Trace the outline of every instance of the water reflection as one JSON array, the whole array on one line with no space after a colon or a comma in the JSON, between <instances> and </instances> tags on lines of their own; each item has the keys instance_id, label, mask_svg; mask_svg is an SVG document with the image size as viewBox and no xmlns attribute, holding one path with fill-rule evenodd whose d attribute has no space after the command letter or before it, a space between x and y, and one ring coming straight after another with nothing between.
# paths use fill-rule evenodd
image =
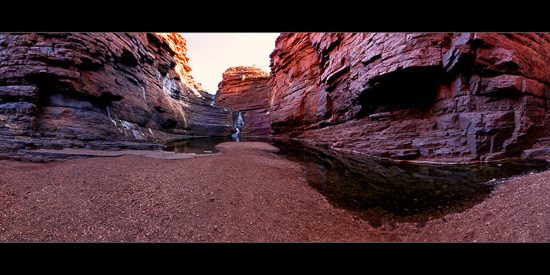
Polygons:
<instances>
[{"instance_id":1,"label":"water reflection","mask_svg":"<svg viewBox=\"0 0 550 275\"><path fill-rule=\"evenodd\" d=\"M309 184L323 194L333 205L349 210L377 227L384 221L409 222L424 222L454 212L460 212L481 202L490 194L498 180L533 171L540 171L548 169L546 161L510 161L499 163L488 163L465 165L440 165L418 164L380 160L352 153L340 152L295 141L280 141L274 140L273 145L279 148L282 155L305 166L307 170L307 180Z\"/></svg>"},{"instance_id":2,"label":"water reflection","mask_svg":"<svg viewBox=\"0 0 550 275\"><path fill-rule=\"evenodd\" d=\"M178 153L208 154L217 153L218 151L215 147L218 143L234 141L231 137L192 137L190 138L180 139L166 142L162 143L167 146L164 150L166 151Z\"/></svg>"},{"instance_id":3,"label":"water reflection","mask_svg":"<svg viewBox=\"0 0 550 275\"><path fill-rule=\"evenodd\" d=\"M249 137L238 135L231 135L233 136L207 137L192 137L173 140L163 142L161 143L167 146L163 150L171 152L180 153L208 154L216 153L220 151L214 147L220 143L227 142L243 142L258 141L270 143L270 137Z\"/></svg>"}]
</instances>

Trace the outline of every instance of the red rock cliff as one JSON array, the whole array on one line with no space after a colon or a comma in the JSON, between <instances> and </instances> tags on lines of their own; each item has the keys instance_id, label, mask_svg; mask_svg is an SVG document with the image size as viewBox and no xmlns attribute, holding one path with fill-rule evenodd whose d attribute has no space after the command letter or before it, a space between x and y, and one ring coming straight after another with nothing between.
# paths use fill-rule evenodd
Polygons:
<instances>
[{"instance_id":1,"label":"red rock cliff","mask_svg":"<svg viewBox=\"0 0 550 275\"><path fill-rule=\"evenodd\" d=\"M228 68L223 74L223 78L219 85L219 89L216 95L215 100L216 106L228 109L232 111L240 111L245 125L242 130L242 134L247 135L270 135L270 129L269 117L267 113L269 105L267 84L269 77L268 73L251 66L239 66Z\"/></svg>"},{"instance_id":2,"label":"red rock cliff","mask_svg":"<svg viewBox=\"0 0 550 275\"><path fill-rule=\"evenodd\" d=\"M178 33L158 33L156 34L162 37L169 47L170 52L172 56L176 62L174 69L178 75L182 82L183 82L189 86L194 87L200 90L200 83L195 82L193 78L190 73L192 70L189 64L189 60L187 56L186 40Z\"/></svg>"},{"instance_id":3,"label":"red rock cliff","mask_svg":"<svg viewBox=\"0 0 550 275\"><path fill-rule=\"evenodd\" d=\"M277 38L271 57L271 75L267 83L269 127L275 136L299 138L326 144L333 147L386 158L451 162L467 162L477 160L489 160L523 156L550 155L550 132L548 104L550 97L550 34L523 33L519 34L476 33L284 33ZM239 97L219 100L244 109L253 102ZM239 94L249 94L244 87Z\"/></svg>"},{"instance_id":4,"label":"red rock cliff","mask_svg":"<svg viewBox=\"0 0 550 275\"><path fill-rule=\"evenodd\" d=\"M211 99L191 77L186 55L185 40L179 34L125 33L45 33L31 34L0 34L0 138L3 151L15 151L27 148L47 148L80 147L103 148L126 146L120 144L121 140L127 142L150 140L178 135L225 135L230 133L230 113L211 106Z\"/></svg>"}]
</instances>

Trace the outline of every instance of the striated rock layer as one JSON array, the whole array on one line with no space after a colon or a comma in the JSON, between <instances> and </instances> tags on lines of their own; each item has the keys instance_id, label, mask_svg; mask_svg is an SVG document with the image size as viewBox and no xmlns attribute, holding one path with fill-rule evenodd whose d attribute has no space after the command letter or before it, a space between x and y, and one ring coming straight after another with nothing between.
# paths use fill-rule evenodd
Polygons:
<instances>
[{"instance_id":1,"label":"striated rock layer","mask_svg":"<svg viewBox=\"0 0 550 275\"><path fill-rule=\"evenodd\" d=\"M241 134L251 136L265 136L270 135L270 126L268 112L269 105L267 83L269 79L269 74L261 70L251 66L238 66L229 68L223 73L223 78L219 85L215 98L215 102L216 106L228 109L228 110L241 112L244 124Z\"/></svg>"},{"instance_id":2,"label":"striated rock layer","mask_svg":"<svg viewBox=\"0 0 550 275\"><path fill-rule=\"evenodd\" d=\"M530 33L427 33L285 33L280 35L271 56L271 76L252 67L232 67L224 73L215 102L191 77L184 38L177 34L72 33L32 34L0 34L0 150L11 155L35 148L85 148L97 149L144 148L144 141L183 135L229 135L232 130L232 111L241 111L244 122L243 134L252 135L269 134L308 140L340 149L355 151L379 157L399 159L456 162L493 160L511 157L550 157L550 131L548 106L550 97L550 35Z\"/></svg>"},{"instance_id":3,"label":"striated rock layer","mask_svg":"<svg viewBox=\"0 0 550 275\"><path fill-rule=\"evenodd\" d=\"M521 156L532 156L545 153L543 138L549 136L548 101L550 97L550 34L444 33L287 33L280 36L271 55L270 119L273 133L278 136L300 138L325 143L335 148L357 151L375 156L402 159L454 161L490 160Z\"/></svg>"},{"instance_id":4,"label":"striated rock layer","mask_svg":"<svg viewBox=\"0 0 550 275\"><path fill-rule=\"evenodd\" d=\"M512 157L550 157L550 131L548 107L550 96L550 34L520 33L411 33L283 33L277 39L271 57L271 74L265 85L268 99L267 112L271 134L280 137L303 139L337 148L385 158L439 162L462 162L494 160ZM264 100L248 98L253 94L262 94L257 87L249 88L243 83L238 83L238 75L220 83L220 90L233 99L219 98L218 102L243 110ZM234 88L225 88L229 83Z\"/></svg>"},{"instance_id":5,"label":"striated rock layer","mask_svg":"<svg viewBox=\"0 0 550 275\"><path fill-rule=\"evenodd\" d=\"M0 151L14 153L24 149L82 147L97 149L117 149L123 147L143 147L141 142L181 135L230 135L230 112L211 106L211 98L190 75L190 69L186 55L185 39L178 34L124 33L35 33L24 34L0 34Z\"/></svg>"}]
</instances>

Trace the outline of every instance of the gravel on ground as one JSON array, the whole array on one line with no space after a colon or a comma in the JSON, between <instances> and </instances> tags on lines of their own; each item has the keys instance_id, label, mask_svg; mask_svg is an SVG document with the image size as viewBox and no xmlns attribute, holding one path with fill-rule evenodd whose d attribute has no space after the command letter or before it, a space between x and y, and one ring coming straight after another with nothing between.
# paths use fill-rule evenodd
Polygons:
<instances>
[{"instance_id":1,"label":"gravel on ground","mask_svg":"<svg viewBox=\"0 0 550 275\"><path fill-rule=\"evenodd\" d=\"M230 142L217 145L222 152L206 156L177 159L154 158L141 155L127 155L56 161L43 164L1 160L0 165L0 242L477 242L550 242L550 171L516 178L503 183L483 202L461 213L450 214L423 224L403 223L386 223L377 229L346 211L333 206L304 180L305 170L299 165L273 153L277 148L261 142Z\"/></svg>"}]
</instances>

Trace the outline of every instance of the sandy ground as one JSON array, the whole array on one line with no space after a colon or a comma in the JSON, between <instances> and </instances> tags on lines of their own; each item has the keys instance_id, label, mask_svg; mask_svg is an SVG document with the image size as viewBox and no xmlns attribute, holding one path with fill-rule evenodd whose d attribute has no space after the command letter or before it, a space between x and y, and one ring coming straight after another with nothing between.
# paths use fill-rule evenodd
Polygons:
<instances>
[{"instance_id":1,"label":"sandy ground","mask_svg":"<svg viewBox=\"0 0 550 275\"><path fill-rule=\"evenodd\" d=\"M179 154L172 152L163 151L159 150L125 150L111 151L103 150L81 149L75 149L67 148L59 150L51 149L44 149L26 150L26 152L32 153L40 155L47 155L54 156L62 158L67 157L113 157L127 155L132 155L141 156L149 158L164 159L177 159L192 158L196 156L202 156L204 155L188 154Z\"/></svg>"},{"instance_id":2,"label":"sandy ground","mask_svg":"<svg viewBox=\"0 0 550 275\"><path fill-rule=\"evenodd\" d=\"M344 210L335 208L303 179L304 171L301 166L269 152L277 149L265 143L256 142L220 143L221 153L198 157L179 159L166 159L132 155L70 160L43 164L8 161L0 161L0 242L455 242L550 242L550 172L525 176L508 181L500 185L490 198L478 205L461 213L451 214L424 224L388 224L375 228Z\"/></svg>"}]
</instances>

